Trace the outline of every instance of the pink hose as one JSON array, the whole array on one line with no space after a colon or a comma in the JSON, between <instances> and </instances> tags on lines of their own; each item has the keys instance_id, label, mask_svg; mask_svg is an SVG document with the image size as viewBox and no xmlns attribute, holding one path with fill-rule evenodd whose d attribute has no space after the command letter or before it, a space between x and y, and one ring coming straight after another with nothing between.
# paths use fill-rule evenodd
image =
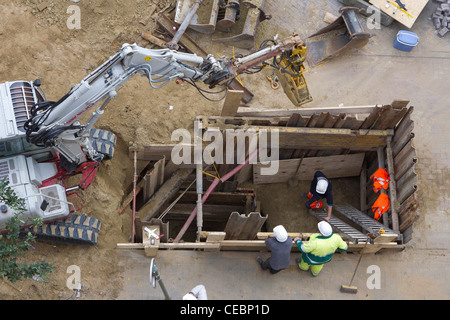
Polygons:
<instances>
[{"instance_id":1,"label":"pink hose","mask_svg":"<svg viewBox=\"0 0 450 320\"><path fill-rule=\"evenodd\" d=\"M214 180L203 196L202 199L202 203L205 203L206 200L215 188L218 185L219 181L223 182L227 180L238 172L255 157L258 153L260 149L256 149L253 153L249 155L249 156L244 163L240 164L228 173L224 175L221 179L215 178ZM197 214L197 205L190 215L177 236L174 240L175 243L179 242Z\"/></svg>"}]
</instances>

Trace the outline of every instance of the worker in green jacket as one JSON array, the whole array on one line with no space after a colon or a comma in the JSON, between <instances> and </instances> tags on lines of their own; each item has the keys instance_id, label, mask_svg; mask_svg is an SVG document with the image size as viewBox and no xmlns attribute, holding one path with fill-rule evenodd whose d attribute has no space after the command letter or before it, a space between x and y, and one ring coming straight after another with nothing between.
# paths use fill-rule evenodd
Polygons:
<instances>
[{"instance_id":1,"label":"worker in green jacket","mask_svg":"<svg viewBox=\"0 0 450 320\"><path fill-rule=\"evenodd\" d=\"M316 277L322 269L325 263L330 262L334 253L335 253L337 249L340 251L346 251L348 247L347 243L337 234L333 234L331 225L327 221L322 221L318 223L320 234L313 234L306 243L299 238L295 238L294 241L299 249L302 253L302 257L296 259L299 268L304 271L310 270L312 275Z\"/></svg>"}]
</instances>

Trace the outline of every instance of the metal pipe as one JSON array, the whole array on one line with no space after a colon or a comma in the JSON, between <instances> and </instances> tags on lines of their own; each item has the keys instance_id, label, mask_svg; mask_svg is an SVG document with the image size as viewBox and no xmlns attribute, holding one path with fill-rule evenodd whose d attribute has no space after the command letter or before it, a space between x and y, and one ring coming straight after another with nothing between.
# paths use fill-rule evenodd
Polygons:
<instances>
[{"instance_id":1,"label":"metal pipe","mask_svg":"<svg viewBox=\"0 0 450 320\"><path fill-rule=\"evenodd\" d=\"M156 268L155 277L158 282L159 286L160 284L161 290L162 290L166 300L171 300L171 299L165 286L157 269L155 265L154 268Z\"/></svg>"}]
</instances>

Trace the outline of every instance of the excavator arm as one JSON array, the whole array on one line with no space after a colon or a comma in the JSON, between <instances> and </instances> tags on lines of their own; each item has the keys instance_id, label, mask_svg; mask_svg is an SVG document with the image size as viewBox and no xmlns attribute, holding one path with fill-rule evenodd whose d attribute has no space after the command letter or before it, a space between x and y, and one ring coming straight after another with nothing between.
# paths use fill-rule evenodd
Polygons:
<instances>
[{"instance_id":1,"label":"excavator arm","mask_svg":"<svg viewBox=\"0 0 450 320\"><path fill-rule=\"evenodd\" d=\"M83 163L89 161L100 162L104 157L93 148L89 139L89 133L94 124L103 113L108 103L117 95L117 91L136 73L147 77L152 88L160 88L174 79L183 79L191 83L202 82L212 88L218 85L223 85L241 73L251 70L261 63L278 55L288 52L295 52L304 45L296 34L289 38L282 41L271 40L274 45L263 48L247 56L239 58L223 58L217 59L209 54L205 59L194 54L178 52L167 48L157 50L143 48L135 44L124 44L119 51L85 78L58 101L42 101L35 104L32 109L31 116L24 126L26 133L27 141L38 146L56 148L66 161L65 169L71 173ZM281 72L295 78L302 74L287 68L289 64L281 65L274 60L274 67ZM85 124L80 124L78 119L104 101L91 115Z\"/></svg>"}]
</instances>

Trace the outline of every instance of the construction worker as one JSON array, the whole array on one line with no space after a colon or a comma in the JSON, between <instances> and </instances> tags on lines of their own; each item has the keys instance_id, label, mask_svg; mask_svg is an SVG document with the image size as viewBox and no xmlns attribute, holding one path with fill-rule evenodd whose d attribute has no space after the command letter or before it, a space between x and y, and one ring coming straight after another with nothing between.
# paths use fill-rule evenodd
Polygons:
<instances>
[{"instance_id":1,"label":"construction worker","mask_svg":"<svg viewBox=\"0 0 450 320\"><path fill-rule=\"evenodd\" d=\"M314 178L311 182L310 191L306 196L310 199L305 203L306 209L318 209L322 208L323 204L320 200L326 198L328 208L327 217L323 219L327 220L328 222L331 217L333 203L332 190L332 186L330 182L326 176L320 171L315 171Z\"/></svg>"},{"instance_id":2,"label":"construction worker","mask_svg":"<svg viewBox=\"0 0 450 320\"><path fill-rule=\"evenodd\" d=\"M183 296L183 300L208 300L207 295L206 289L205 289L204 285L200 284L195 287L189 292Z\"/></svg>"},{"instance_id":3,"label":"construction worker","mask_svg":"<svg viewBox=\"0 0 450 320\"><path fill-rule=\"evenodd\" d=\"M299 249L302 253L302 257L296 259L297 264L300 269L304 271L310 270L311 274L316 278L324 266L324 264L330 262L337 249L340 251L346 251L348 247L347 243L337 234L333 234L331 225L327 221L322 221L318 223L320 234L313 234L306 243L299 238L295 238L294 241Z\"/></svg>"},{"instance_id":4,"label":"construction worker","mask_svg":"<svg viewBox=\"0 0 450 320\"><path fill-rule=\"evenodd\" d=\"M288 234L285 228L281 224L273 229L274 237L268 237L265 241L266 246L271 252L271 257L264 261L262 260L261 256L257 256L257 261L260 265L263 270L269 269L271 274L275 274L284 269L288 268L290 264L290 254L292 247L292 238Z\"/></svg>"}]
</instances>

